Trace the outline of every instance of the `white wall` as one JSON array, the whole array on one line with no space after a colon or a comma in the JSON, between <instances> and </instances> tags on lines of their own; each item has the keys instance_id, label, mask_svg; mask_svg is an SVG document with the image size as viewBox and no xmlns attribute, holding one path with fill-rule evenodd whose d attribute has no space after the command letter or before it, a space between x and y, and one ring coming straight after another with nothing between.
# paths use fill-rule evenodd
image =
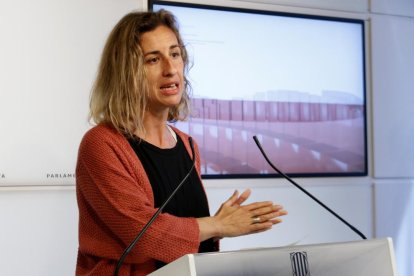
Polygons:
<instances>
[{"instance_id":1,"label":"white wall","mask_svg":"<svg viewBox=\"0 0 414 276\"><path fill-rule=\"evenodd\" d=\"M414 247L414 182L412 179L377 179L375 182L375 197L377 202L375 215L376 229L376 236L381 237L392 236L399 270L399 275L407 276L414 275L414 267L413 263L414 257L413 251Z\"/></svg>"},{"instance_id":2,"label":"white wall","mask_svg":"<svg viewBox=\"0 0 414 276\"><path fill-rule=\"evenodd\" d=\"M74 275L77 249L77 214L76 198L73 185L66 187L38 187L2 188L0 192L0 216L1 220L0 235L0 275L21 276L28 275L49 276L58 275Z\"/></svg>"},{"instance_id":3,"label":"white wall","mask_svg":"<svg viewBox=\"0 0 414 276\"><path fill-rule=\"evenodd\" d=\"M268 0L259 2L277 6L285 10L295 10L305 7L307 11L324 10L335 10L369 18L372 31L369 35L371 42L371 74L368 80L371 87L369 101L372 105L369 142L372 150L372 168L369 178L349 178L297 179L307 188L333 209L343 216L369 237L393 237L400 276L414 275L413 255L414 243L412 236L414 228L414 164L413 159L414 123L411 118L414 90L412 74L414 61L414 3L408 0L322 1L308 1L304 0L286 1ZM0 275L73 275L76 258L77 240L77 208L73 186L25 186L23 182L11 187L0 187ZM271 199L284 205L290 212L282 224L263 234L223 240L221 249L226 250L250 247L279 246L295 243L299 244L353 240L360 239L343 225L298 191L279 179L254 180L210 180L205 182L212 211L216 210L220 203L229 196L234 188L253 187L252 200ZM95 61L99 58L98 48L102 46L106 30L111 27L120 16L132 8L145 6L145 1L100 1L66 1L37 0L35 6L32 1L20 2L0 1L0 18L14 18L13 24L2 24L2 48L5 40L30 34L29 41L22 40L21 51L30 51L33 39L46 25L39 25L33 14L54 18L64 13L79 34L79 41L72 41L73 47L82 48L85 44L92 50ZM39 62L30 69L41 72L50 70L46 63ZM97 23L94 31L82 28L92 19ZM27 12L34 18L30 21L16 20L19 16L25 16ZM5 70L0 65L2 82L4 77L11 74L12 70ZM67 74L76 74L75 69L73 65L67 68ZM5 91L1 90L0 104L5 104ZM89 91L90 74L87 79L81 79ZM14 131L21 134L25 125L20 125ZM39 152L39 162L46 157ZM34 90L34 95L42 95L41 91ZM42 102L36 97L32 97L37 104ZM12 75L16 82L20 81L17 75ZM3 125L0 132L9 131ZM80 60L90 58L89 53ZM248 5L244 1L233 1ZM29 141L30 133L25 132ZM76 64L76 60L66 60Z\"/></svg>"},{"instance_id":4,"label":"white wall","mask_svg":"<svg viewBox=\"0 0 414 276\"><path fill-rule=\"evenodd\" d=\"M414 67L414 2L407 0L373 0L371 4L372 31L371 35L372 53L372 69L373 147L374 158L373 179L375 186L375 235L380 237L389 236L393 237L399 271L399 275L414 275L414 241L413 237L414 229L414 144L414 123L412 119L414 114L414 81L413 77Z\"/></svg>"},{"instance_id":5,"label":"white wall","mask_svg":"<svg viewBox=\"0 0 414 276\"><path fill-rule=\"evenodd\" d=\"M97 66L104 43L112 27L126 12L137 8L138 0L114 0L70 1L60 0L4 1L0 1L0 31L1 35L0 52L0 89L1 93L0 108L0 125L2 129L0 148L0 173L5 176L0 178L0 185L38 185L39 183L55 185L74 183L74 167L79 141L89 126L86 122L89 94L91 83L97 70ZM62 177L47 177L54 174L62 175Z\"/></svg>"}]
</instances>

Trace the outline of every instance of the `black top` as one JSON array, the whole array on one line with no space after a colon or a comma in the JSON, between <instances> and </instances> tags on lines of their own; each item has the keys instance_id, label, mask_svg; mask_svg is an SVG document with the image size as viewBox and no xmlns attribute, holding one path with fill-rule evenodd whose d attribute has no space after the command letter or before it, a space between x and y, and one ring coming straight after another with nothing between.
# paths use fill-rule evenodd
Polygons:
<instances>
[{"instance_id":1,"label":"black top","mask_svg":"<svg viewBox=\"0 0 414 276\"><path fill-rule=\"evenodd\" d=\"M137 137L129 139L128 140L141 162L145 170L151 184L154 196L155 207L160 207L183 179L189 171L193 163L187 151L183 142L177 134L177 143L173 148L167 149L161 149ZM195 169L189 177L166 206L162 212L168 213L180 217L203 217L210 216L206 194ZM200 243L199 249L199 253L217 251L213 240L210 239ZM158 262L157 267L161 267L164 263Z\"/></svg>"}]
</instances>

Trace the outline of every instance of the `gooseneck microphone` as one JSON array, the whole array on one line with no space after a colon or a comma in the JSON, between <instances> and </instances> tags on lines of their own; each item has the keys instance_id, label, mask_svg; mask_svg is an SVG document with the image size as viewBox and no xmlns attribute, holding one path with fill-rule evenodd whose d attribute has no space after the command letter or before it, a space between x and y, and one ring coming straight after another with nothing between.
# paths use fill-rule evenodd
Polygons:
<instances>
[{"instance_id":1,"label":"gooseneck microphone","mask_svg":"<svg viewBox=\"0 0 414 276\"><path fill-rule=\"evenodd\" d=\"M114 276L117 276L120 269L126 257L134 247L139 240L155 220L177 192L191 174L195 167L195 160L196 162L194 147L192 139L192 137L189 137L188 140L190 145L192 156L193 162L191 167L188 172L182 180L177 186L171 194L163 203L146 224L138 234L135 238L124 251L117 263L117 265L114 272Z\"/></svg>"},{"instance_id":2,"label":"gooseneck microphone","mask_svg":"<svg viewBox=\"0 0 414 276\"><path fill-rule=\"evenodd\" d=\"M338 219L345 224L356 233L363 239L367 239L365 235L357 229L331 209L302 187L294 181L291 178L281 171L275 166L272 163L267 156L262 147L257 137L253 135L253 138L262 154L270 166L287 180L319 204L333 215Z\"/></svg>"}]
</instances>

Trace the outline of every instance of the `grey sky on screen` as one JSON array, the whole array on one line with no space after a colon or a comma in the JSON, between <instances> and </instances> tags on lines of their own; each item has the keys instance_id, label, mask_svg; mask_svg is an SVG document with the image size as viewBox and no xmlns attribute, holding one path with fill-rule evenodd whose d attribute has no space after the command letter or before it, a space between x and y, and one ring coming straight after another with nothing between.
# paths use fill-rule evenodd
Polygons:
<instances>
[{"instance_id":1,"label":"grey sky on screen","mask_svg":"<svg viewBox=\"0 0 414 276\"><path fill-rule=\"evenodd\" d=\"M194 65L189 72L195 97L226 99L257 99L257 95L273 91L294 91L317 97L322 96L322 91L337 91L349 94L351 100L341 97L337 102L344 103L362 103L364 90L362 26L356 23L305 19L301 18L240 13L220 11L193 9L189 13L189 8L164 6L177 16L182 34ZM310 99L301 96L304 102Z\"/></svg>"}]
</instances>

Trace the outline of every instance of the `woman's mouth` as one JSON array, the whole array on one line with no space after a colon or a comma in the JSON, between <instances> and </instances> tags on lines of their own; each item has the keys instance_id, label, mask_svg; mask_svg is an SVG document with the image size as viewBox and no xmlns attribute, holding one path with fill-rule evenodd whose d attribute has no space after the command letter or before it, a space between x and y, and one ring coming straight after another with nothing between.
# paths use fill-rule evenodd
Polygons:
<instances>
[{"instance_id":1,"label":"woman's mouth","mask_svg":"<svg viewBox=\"0 0 414 276\"><path fill-rule=\"evenodd\" d=\"M179 89L178 91L179 86L178 83L172 83L170 84L164 85L160 87L160 89L163 94L170 95L178 93Z\"/></svg>"}]
</instances>

